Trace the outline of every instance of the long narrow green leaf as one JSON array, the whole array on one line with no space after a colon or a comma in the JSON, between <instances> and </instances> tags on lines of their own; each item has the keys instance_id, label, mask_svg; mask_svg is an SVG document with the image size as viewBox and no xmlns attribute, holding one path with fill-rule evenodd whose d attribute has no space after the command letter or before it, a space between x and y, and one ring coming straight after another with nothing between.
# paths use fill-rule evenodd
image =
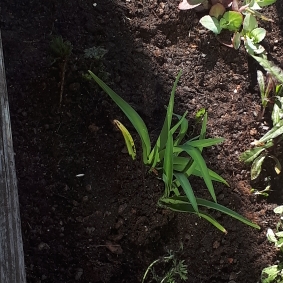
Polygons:
<instances>
[{"instance_id":1,"label":"long narrow green leaf","mask_svg":"<svg viewBox=\"0 0 283 283\"><path fill-rule=\"evenodd\" d=\"M193 191L190 183L186 176L182 173L174 173L174 175L176 178L178 182L179 182L185 193L195 212L197 213L199 212L198 207L196 200L196 198Z\"/></svg>"},{"instance_id":2,"label":"long narrow green leaf","mask_svg":"<svg viewBox=\"0 0 283 283\"><path fill-rule=\"evenodd\" d=\"M274 77L276 78L278 82L283 83L283 70L277 66L272 62L261 56L256 56L252 55L253 58L269 73Z\"/></svg>"},{"instance_id":3,"label":"long narrow green leaf","mask_svg":"<svg viewBox=\"0 0 283 283\"><path fill-rule=\"evenodd\" d=\"M180 121L182 119L182 122L180 126L180 129L178 135L174 141L174 146L176 146L180 144L187 133L188 129L188 121L185 117L185 119L183 119L182 118L186 116L187 112L187 110L183 116L176 115L178 114L174 114L172 115L176 116Z\"/></svg>"},{"instance_id":4,"label":"long narrow green leaf","mask_svg":"<svg viewBox=\"0 0 283 283\"><path fill-rule=\"evenodd\" d=\"M184 171L184 170L188 163L191 159L190 157L188 158L189 157L174 156L173 159L173 166L174 170L180 172Z\"/></svg>"},{"instance_id":5,"label":"long narrow green leaf","mask_svg":"<svg viewBox=\"0 0 283 283\"><path fill-rule=\"evenodd\" d=\"M203 117L202 126L200 134L200 138L198 139L204 139L206 134L207 120L207 113L206 111Z\"/></svg>"},{"instance_id":6,"label":"long narrow green leaf","mask_svg":"<svg viewBox=\"0 0 283 283\"><path fill-rule=\"evenodd\" d=\"M154 147L149 156L149 163L154 167L155 167L155 163L158 158L155 156L159 154L160 150L164 149L166 145L167 140L169 131L170 131L172 119L174 104L174 102L175 94L178 82L182 73L182 71L180 71L177 76L172 89L169 102L167 109L165 120L160 134Z\"/></svg>"},{"instance_id":7,"label":"long narrow green leaf","mask_svg":"<svg viewBox=\"0 0 283 283\"><path fill-rule=\"evenodd\" d=\"M224 233L227 234L227 232L225 228L211 216L208 214L202 211L199 211L199 213L195 213L194 209L191 204L189 204L186 202L181 202L179 203L167 201L165 199L161 199L159 202L161 206L164 206L169 209L173 211L180 212L196 214L200 217L205 219L213 225L218 229Z\"/></svg>"},{"instance_id":8,"label":"long narrow green leaf","mask_svg":"<svg viewBox=\"0 0 283 283\"><path fill-rule=\"evenodd\" d=\"M166 195L169 195L170 191L172 187L173 179L173 138L171 134L169 132L169 135L166 146L164 158L163 169L163 175L167 176L166 177L166 184L165 182L166 188Z\"/></svg>"},{"instance_id":9,"label":"long narrow green leaf","mask_svg":"<svg viewBox=\"0 0 283 283\"><path fill-rule=\"evenodd\" d=\"M228 186L229 188L229 185L226 180L219 175L215 172L212 170L208 168L209 175L212 181L216 181L224 184ZM201 172L197 166L193 169L195 170L190 174L192 175L200 177L202 177L202 176Z\"/></svg>"},{"instance_id":10,"label":"long narrow green leaf","mask_svg":"<svg viewBox=\"0 0 283 283\"><path fill-rule=\"evenodd\" d=\"M248 164L249 163L251 162L262 153L265 149L265 147L263 146L259 147L257 147L247 150L241 154L240 154L239 158L241 162L242 161Z\"/></svg>"},{"instance_id":11,"label":"long narrow green leaf","mask_svg":"<svg viewBox=\"0 0 283 283\"><path fill-rule=\"evenodd\" d=\"M203 147L207 147L215 145L220 143L224 141L224 138L210 138L206 139L203 139L185 142L184 145L189 145L200 149L200 151Z\"/></svg>"},{"instance_id":12,"label":"long narrow green leaf","mask_svg":"<svg viewBox=\"0 0 283 283\"><path fill-rule=\"evenodd\" d=\"M283 120L280 120L277 124L260 139L259 142L265 142L273 139L283 134Z\"/></svg>"},{"instance_id":13,"label":"long narrow green leaf","mask_svg":"<svg viewBox=\"0 0 283 283\"><path fill-rule=\"evenodd\" d=\"M209 174L208 169L204 160L201 154L200 150L188 145L184 145L174 148L174 150L179 150L184 151L188 154L194 159L194 163L198 166L202 174L202 176L207 187L214 201L217 202L215 193L211 178L210 178Z\"/></svg>"},{"instance_id":14,"label":"long narrow green leaf","mask_svg":"<svg viewBox=\"0 0 283 283\"><path fill-rule=\"evenodd\" d=\"M251 180L254 180L260 175L262 167L263 162L266 157L266 154L262 154L256 158L253 162L251 168Z\"/></svg>"},{"instance_id":15,"label":"long narrow green leaf","mask_svg":"<svg viewBox=\"0 0 283 283\"><path fill-rule=\"evenodd\" d=\"M193 170L190 170L188 173L187 170L184 170L191 159L191 158L179 156L174 156L173 161L173 165L174 171L180 172L184 172L188 178L191 174L192 175L203 178L202 177L202 174L200 170L197 165L193 167ZM225 179L212 170L208 168L209 175L212 181L216 181L224 184L228 186L229 188L229 185Z\"/></svg>"},{"instance_id":16,"label":"long narrow green leaf","mask_svg":"<svg viewBox=\"0 0 283 283\"><path fill-rule=\"evenodd\" d=\"M100 79L94 74L90 71L88 72L91 76L97 83L111 98L119 107L124 113L128 118L138 133L140 137L142 142L143 154L143 160L145 164L147 164L149 155L151 150L150 138L149 137L148 130L144 122L137 112L123 99L117 94Z\"/></svg>"},{"instance_id":17,"label":"long narrow green leaf","mask_svg":"<svg viewBox=\"0 0 283 283\"><path fill-rule=\"evenodd\" d=\"M133 160L136 158L136 150L135 146L134 141L131 135L127 129L120 121L116 120L113 121L113 122L119 129L121 131L124 138L129 155L131 156Z\"/></svg>"},{"instance_id":18,"label":"long narrow green leaf","mask_svg":"<svg viewBox=\"0 0 283 283\"><path fill-rule=\"evenodd\" d=\"M250 221L244 217L232 210L228 208L217 203L213 202L200 198L196 198L196 200L198 204L198 206L203 206L208 208L209 209L213 209L230 216L240 221L245 224L257 229L261 228L256 224ZM190 204L187 198L183 196L175 196L173 197L160 200L164 203L169 204L186 204L184 203Z\"/></svg>"}]
</instances>

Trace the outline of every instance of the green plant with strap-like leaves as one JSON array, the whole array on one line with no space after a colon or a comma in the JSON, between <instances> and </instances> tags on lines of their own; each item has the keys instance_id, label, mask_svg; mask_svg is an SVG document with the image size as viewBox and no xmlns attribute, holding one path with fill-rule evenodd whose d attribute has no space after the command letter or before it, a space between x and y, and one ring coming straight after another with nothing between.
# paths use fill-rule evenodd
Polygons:
<instances>
[{"instance_id":1,"label":"green plant with strap-like leaves","mask_svg":"<svg viewBox=\"0 0 283 283\"><path fill-rule=\"evenodd\" d=\"M151 170L157 171L164 183L165 187L164 193L159 200L158 204L174 211L194 213L208 221L223 232L226 232L225 228L208 213L207 209L216 210L235 218L242 222L255 228L259 228L259 226L251 222L237 213L217 203L216 197L212 181L216 181L228 185L226 181L215 172L207 168L206 162L202 156L202 152L203 148L212 146L222 142L224 138L205 138L207 122L207 113L203 114L202 125L199 136L193 138L189 140L185 140L188 132L188 120L186 119L187 111L181 116L173 113L174 101L175 93L179 79L181 75L181 70L176 79L171 93L164 123L160 134L155 144L152 148L148 130L144 122L137 112L124 100L93 73L89 71L90 75L98 84L121 109L135 128L141 140L143 163L151 168ZM188 179L192 176L197 176L203 179L210 194L212 200L208 200L196 197L191 183ZM134 160L136 156L136 151L134 141L131 135L124 125L119 121L115 120L114 122L121 131L124 137L128 151Z\"/></svg>"}]
</instances>

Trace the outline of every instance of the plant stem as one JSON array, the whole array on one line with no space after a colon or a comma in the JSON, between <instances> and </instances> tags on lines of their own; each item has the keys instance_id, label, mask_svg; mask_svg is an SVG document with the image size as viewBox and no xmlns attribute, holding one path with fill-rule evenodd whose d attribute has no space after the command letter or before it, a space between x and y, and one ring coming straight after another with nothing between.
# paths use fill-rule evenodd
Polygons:
<instances>
[{"instance_id":1,"label":"plant stem","mask_svg":"<svg viewBox=\"0 0 283 283\"><path fill-rule=\"evenodd\" d=\"M65 77L66 70L67 60L67 56L63 61L62 69L61 72L61 76L60 91L60 95L59 108L61 107L63 94L64 87Z\"/></svg>"}]
</instances>

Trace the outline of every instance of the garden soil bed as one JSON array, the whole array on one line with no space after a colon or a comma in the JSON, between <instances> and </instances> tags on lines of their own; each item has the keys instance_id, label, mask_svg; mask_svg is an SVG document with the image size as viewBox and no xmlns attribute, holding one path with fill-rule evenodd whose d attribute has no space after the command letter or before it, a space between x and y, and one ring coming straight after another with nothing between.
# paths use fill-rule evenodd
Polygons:
<instances>
[{"instance_id":1,"label":"garden soil bed","mask_svg":"<svg viewBox=\"0 0 283 283\"><path fill-rule=\"evenodd\" d=\"M166 254L166 249L177 250L182 242L183 250L178 257L188 265L188 283L218 283L223 282L258 283L262 268L275 262L277 251L266 241L266 227L275 227L277 220L272 212L277 203L282 203L282 176L273 176L273 191L268 199L258 198L250 193L251 186L265 188L261 181L251 185L249 169L238 160L239 154L250 147L250 143L265 133L261 125L266 121L257 121L256 116L261 109L256 80L257 65L248 57L243 49L236 51L221 45L210 32L204 30L198 23L198 15L193 11L180 12L177 8L179 1L139 0L71 0L67 1L1 0L1 22L18 183L27 279L27 283L112 282L140 282L148 264ZM174 213L158 207L157 202L163 191L163 183L143 168L140 158L135 162L126 154L122 135L112 124L113 119L121 120L133 133L133 128L112 101L93 83L83 77L89 68L103 76L108 84L137 110L146 122L153 139L159 134L165 114L164 107L167 103L174 80L180 68L183 73L177 89L175 112L181 114L188 109L192 132L197 135L194 118L195 112L204 107L208 112L208 137L225 137L224 144L204 150L204 157L209 167L224 177L231 187L215 184L216 193L220 203L240 213L260 225L262 230L255 230L223 215L213 214L229 232L225 235L197 216ZM261 23L268 31L265 46L276 63L283 68L282 27L283 4L279 1L265 12L275 20L273 24ZM73 51L67 63L62 105L59 109L60 67L58 61L51 63L50 40L58 34L73 44ZM84 58L84 50L98 46L108 51L100 62ZM204 182L194 178L192 182L198 196L207 196Z\"/></svg>"}]
</instances>

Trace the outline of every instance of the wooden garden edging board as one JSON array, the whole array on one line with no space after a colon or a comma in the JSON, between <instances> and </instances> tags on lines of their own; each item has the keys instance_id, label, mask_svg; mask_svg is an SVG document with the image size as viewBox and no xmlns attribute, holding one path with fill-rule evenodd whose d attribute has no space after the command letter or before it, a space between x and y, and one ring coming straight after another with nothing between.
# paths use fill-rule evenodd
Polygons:
<instances>
[{"instance_id":1,"label":"wooden garden edging board","mask_svg":"<svg viewBox=\"0 0 283 283\"><path fill-rule=\"evenodd\" d=\"M8 99L4 63L1 34L0 30L0 120L1 118L0 125L0 283L26 283L23 247L22 240L18 194L13 148Z\"/></svg>"}]
</instances>

